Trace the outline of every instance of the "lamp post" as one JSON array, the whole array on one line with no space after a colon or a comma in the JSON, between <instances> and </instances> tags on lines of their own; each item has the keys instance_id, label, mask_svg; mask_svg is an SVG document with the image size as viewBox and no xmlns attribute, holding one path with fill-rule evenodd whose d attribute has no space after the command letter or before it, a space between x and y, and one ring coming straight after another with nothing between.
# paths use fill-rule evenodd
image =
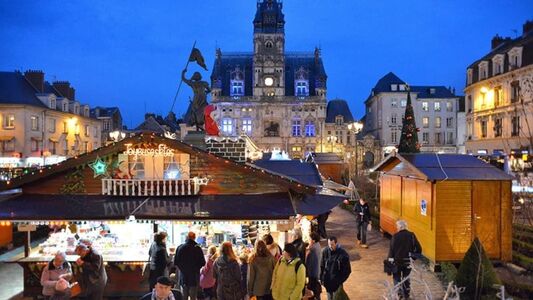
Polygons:
<instances>
[{"instance_id":1,"label":"lamp post","mask_svg":"<svg viewBox=\"0 0 533 300\"><path fill-rule=\"evenodd\" d=\"M358 147L357 134L362 130L363 126L364 125L360 122L352 122L354 123L349 123L347 126L350 133L354 136L355 148L354 158L355 160L355 172L356 178L358 175ZM350 175L350 181L351 179L351 173Z\"/></svg>"}]
</instances>

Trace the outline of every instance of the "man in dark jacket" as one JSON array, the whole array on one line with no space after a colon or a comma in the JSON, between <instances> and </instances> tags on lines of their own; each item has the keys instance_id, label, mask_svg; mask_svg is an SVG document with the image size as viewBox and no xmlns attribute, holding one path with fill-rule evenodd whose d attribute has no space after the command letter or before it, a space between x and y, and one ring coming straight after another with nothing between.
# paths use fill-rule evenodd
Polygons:
<instances>
[{"instance_id":1,"label":"man in dark jacket","mask_svg":"<svg viewBox=\"0 0 533 300\"><path fill-rule=\"evenodd\" d=\"M326 289L328 300L332 300L334 298L334 294L338 291L341 286L348 278L351 272L350 262L348 253L337 244L337 239L333 236L328 236L328 246L322 252L320 272L320 276L322 283Z\"/></svg>"},{"instance_id":2,"label":"man in dark jacket","mask_svg":"<svg viewBox=\"0 0 533 300\"><path fill-rule=\"evenodd\" d=\"M169 277L161 276L157 278L155 286L152 292L149 293L140 298L140 300L182 300L182 296L180 292L172 289L173 285L174 285L172 281Z\"/></svg>"},{"instance_id":3,"label":"man in dark jacket","mask_svg":"<svg viewBox=\"0 0 533 300\"><path fill-rule=\"evenodd\" d=\"M396 224L398 232L391 238L390 247L388 257L389 261L394 262L397 267L397 272L393 273L394 284L396 285L405 278L407 278L402 285L400 292L400 296L406 299L409 298L410 288L410 281L408 277L410 273L410 258L416 259L416 257L422 253L422 248L414 233L407 230L407 223L403 220L398 220Z\"/></svg>"},{"instance_id":4,"label":"man in dark jacket","mask_svg":"<svg viewBox=\"0 0 533 300\"><path fill-rule=\"evenodd\" d=\"M195 242L196 236L194 232L189 232L187 238L186 242L178 247L175 254L174 263L178 268L180 272L180 284L184 300L196 300L199 283L200 274L200 270L206 263L201 247Z\"/></svg>"},{"instance_id":5,"label":"man in dark jacket","mask_svg":"<svg viewBox=\"0 0 533 300\"><path fill-rule=\"evenodd\" d=\"M151 246L149 252L150 260L149 262L150 266L149 281L149 291L152 291L156 284L158 278L162 276L168 276L168 272L167 267L169 263L169 256L167 251L166 244L167 232L160 232L155 234L154 235L154 240Z\"/></svg>"},{"instance_id":6,"label":"man in dark jacket","mask_svg":"<svg viewBox=\"0 0 533 300\"><path fill-rule=\"evenodd\" d=\"M371 221L371 217L369 207L365 200L361 197L354 207L354 211L356 215L356 222L358 231L357 234L357 239L358 243L364 248L368 248L366 243L367 233L367 227Z\"/></svg>"},{"instance_id":7,"label":"man in dark jacket","mask_svg":"<svg viewBox=\"0 0 533 300\"><path fill-rule=\"evenodd\" d=\"M82 286L86 300L99 300L103 299L104 290L107 282L107 276L103 259L103 257L85 244L79 243L75 250L76 254L80 256L76 262L82 269Z\"/></svg>"}]
</instances>

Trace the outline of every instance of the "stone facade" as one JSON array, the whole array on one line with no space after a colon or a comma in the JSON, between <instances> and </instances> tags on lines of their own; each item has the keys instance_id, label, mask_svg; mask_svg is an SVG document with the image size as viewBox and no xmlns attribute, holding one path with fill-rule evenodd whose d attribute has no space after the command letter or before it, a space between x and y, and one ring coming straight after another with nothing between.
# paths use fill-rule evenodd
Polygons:
<instances>
[{"instance_id":1,"label":"stone facade","mask_svg":"<svg viewBox=\"0 0 533 300\"><path fill-rule=\"evenodd\" d=\"M2 160L0 167L9 168L26 167L56 163L67 158L91 151L102 146L102 121L90 117L90 109L88 105L82 105L75 99L74 90L67 82L61 82L50 84L44 81L44 73L40 71L28 71L24 74L17 72L0 72L0 92L2 101L0 103L0 156ZM72 98L66 98L65 94Z\"/></svg>"},{"instance_id":2,"label":"stone facade","mask_svg":"<svg viewBox=\"0 0 533 300\"><path fill-rule=\"evenodd\" d=\"M373 135L380 143L384 154L389 153L397 148L400 140L402 125L407 99L407 91L410 90L417 128L419 128L418 137L422 152L433 152L456 153L458 112L459 108L459 98L452 89L441 86L410 86L391 72L381 78L372 90L371 94L365 103L366 109L364 133Z\"/></svg>"},{"instance_id":3,"label":"stone facade","mask_svg":"<svg viewBox=\"0 0 533 300\"><path fill-rule=\"evenodd\" d=\"M523 154L530 155L532 152L533 134L533 22L527 22L524 26L523 35L515 39L497 37L493 38L491 52L468 67L466 76L467 84L465 88L467 133L466 149L468 153L483 155L511 155L521 158Z\"/></svg>"},{"instance_id":4,"label":"stone facade","mask_svg":"<svg viewBox=\"0 0 533 300\"><path fill-rule=\"evenodd\" d=\"M329 104L326 98L327 86L327 78L319 49L309 52L285 52L284 16L282 12L282 2L266 0L257 2L257 11L254 21L253 52L227 52L217 49L215 62L211 76L212 94L212 103L216 105L214 116L221 130L221 135L228 136L248 135L257 146L265 151L271 151L275 149L286 150L293 158L302 158L307 152L343 150L345 145L354 144L355 137L348 138L347 124L354 121L347 105L343 111L332 110L336 115L328 118ZM337 123L328 123L328 119L334 120L337 115L341 117ZM339 136L335 141L334 136Z\"/></svg>"}]
</instances>

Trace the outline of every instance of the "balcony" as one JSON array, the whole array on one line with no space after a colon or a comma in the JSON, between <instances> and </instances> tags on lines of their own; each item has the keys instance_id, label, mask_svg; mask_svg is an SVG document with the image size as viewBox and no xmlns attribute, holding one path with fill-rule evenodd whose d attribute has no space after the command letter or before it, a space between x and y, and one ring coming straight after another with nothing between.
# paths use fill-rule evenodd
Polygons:
<instances>
[{"instance_id":1,"label":"balcony","mask_svg":"<svg viewBox=\"0 0 533 300\"><path fill-rule=\"evenodd\" d=\"M196 195L198 194L202 185L205 185L209 182L207 178L195 177L191 179L102 179L102 195L117 196L173 196Z\"/></svg>"}]
</instances>

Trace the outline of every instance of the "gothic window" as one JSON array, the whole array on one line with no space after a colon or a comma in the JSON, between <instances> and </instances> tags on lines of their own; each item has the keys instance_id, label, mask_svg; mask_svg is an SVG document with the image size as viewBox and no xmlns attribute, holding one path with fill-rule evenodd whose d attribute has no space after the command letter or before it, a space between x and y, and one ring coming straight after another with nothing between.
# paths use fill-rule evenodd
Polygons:
<instances>
[{"instance_id":1,"label":"gothic window","mask_svg":"<svg viewBox=\"0 0 533 300\"><path fill-rule=\"evenodd\" d=\"M309 73L305 68L301 67L295 72L295 92L296 96L300 97L304 97L309 96Z\"/></svg>"},{"instance_id":2,"label":"gothic window","mask_svg":"<svg viewBox=\"0 0 533 300\"><path fill-rule=\"evenodd\" d=\"M279 135L279 124L274 122L266 122L265 124L264 135L267 137L278 137Z\"/></svg>"},{"instance_id":3,"label":"gothic window","mask_svg":"<svg viewBox=\"0 0 533 300\"><path fill-rule=\"evenodd\" d=\"M316 135L315 130L315 123L312 121L306 121L305 126L305 136L308 137L314 137Z\"/></svg>"},{"instance_id":4,"label":"gothic window","mask_svg":"<svg viewBox=\"0 0 533 300\"><path fill-rule=\"evenodd\" d=\"M243 96L244 94L244 75L242 71L239 67L236 67L230 74L231 79L230 82L230 96Z\"/></svg>"},{"instance_id":5,"label":"gothic window","mask_svg":"<svg viewBox=\"0 0 533 300\"><path fill-rule=\"evenodd\" d=\"M265 47L269 49L272 48L273 48L273 42L269 40L270 41L266 41L265 46Z\"/></svg>"},{"instance_id":6,"label":"gothic window","mask_svg":"<svg viewBox=\"0 0 533 300\"><path fill-rule=\"evenodd\" d=\"M301 136L301 120L297 119L294 119L292 122L292 136Z\"/></svg>"}]
</instances>

